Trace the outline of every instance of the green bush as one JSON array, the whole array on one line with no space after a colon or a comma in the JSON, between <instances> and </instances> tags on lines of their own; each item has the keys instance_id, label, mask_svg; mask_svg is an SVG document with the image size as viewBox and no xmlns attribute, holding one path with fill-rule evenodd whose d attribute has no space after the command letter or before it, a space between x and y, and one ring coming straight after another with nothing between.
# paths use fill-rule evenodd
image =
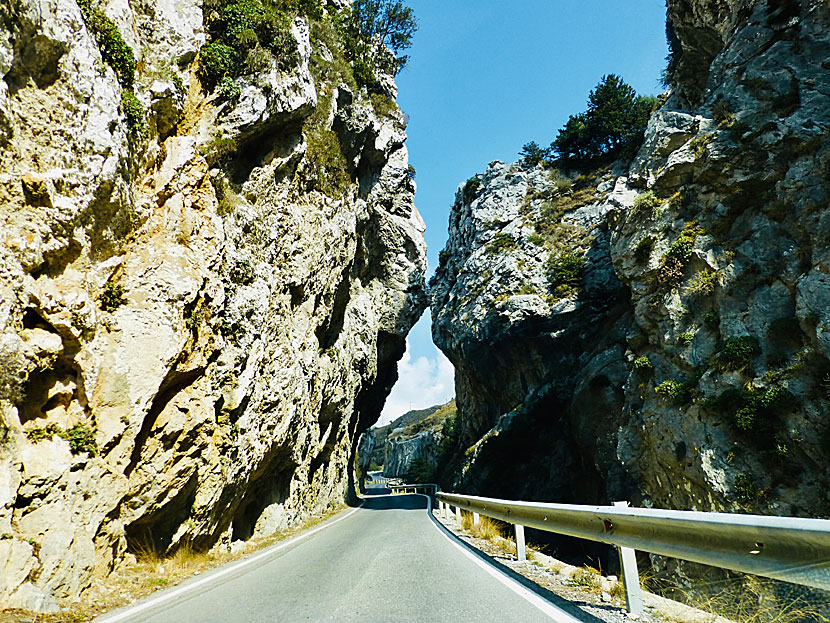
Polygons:
<instances>
[{"instance_id":1,"label":"green bush","mask_svg":"<svg viewBox=\"0 0 830 623\"><path fill-rule=\"evenodd\" d=\"M139 141L147 137L148 131L144 119L145 112L141 103L131 90L122 90L122 108L126 118L129 140L134 143Z\"/></svg>"},{"instance_id":2,"label":"green bush","mask_svg":"<svg viewBox=\"0 0 830 623\"><path fill-rule=\"evenodd\" d=\"M198 75L206 87L211 90L225 78L233 75L238 61L238 55L235 49L222 43L215 43L211 42L202 46L199 57Z\"/></svg>"},{"instance_id":3,"label":"green bush","mask_svg":"<svg viewBox=\"0 0 830 623\"><path fill-rule=\"evenodd\" d=\"M494 236L491 242L486 245L485 250L487 254L492 255L509 251L516 248L517 244L514 238L508 234L497 232Z\"/></svg>"},{"instance_id":4,"label":"green bush","mask_svg":"<svg viewBox=\"0 0 830 623\"><path fill-rule=\"evenodd\" d=\"M347 169L347 163L337 136L332 130L321 127L310 127L305 134L308 145L306 153L307 173L307 180L310 188L315 188L331 197L340 196L348 186L351 181Z\"/></svg>"},{"instance_id":5,"label":"green bush","mask_svg":"<svg viewBox=\"0 0 830 623\"><path fill-rule=\"evenodd\" d=\"M477 196L482 186L481 179L477 176L473 176L467 180L463 189L463 199L464 203L469 205Z\"/></svg>"},{"instance_id":6,"label":"green bush","mask_svg":"<svg viewBox=\"0 0 830 623\"><path fill-rule=\"evenodd\" d=\"M49 439L57 435L69 442L71 453L75 455L86 452L93 456L97 454L97 444L95 440L95 429L89 427L83 423L79 423L66 431L53 422L45 427L39 427L28 429L26 433L27 438L34 443Z\"/></svg>"},{"instance_id":7,"label":"green bush","mask_svg":"<svg viewBox=\"0 0 830 623\"><path fill-rule=\"evenodd\" d=\"M241 94L241 88L233 79L228 76L224 76L220 81L216 88L216 93L220 98L231 101L237 100Z\"/></svg>"},{"instance_id":8,"label":"green bush","mask_svg":"<svg viewBox=\"0 0 830 623\"><path fill-rule=\"evenodd\" d=\"M72 454L79 454L85 452L94 457L97 453L97 444L95 438L95 430L86 426L85 424L80 423L67 430L60 435L69 442Z\"/></svg>"},{"instance_id":9,"label":"green bush","mask_svg":"<svg viewBox=\"0 0 830 623\"><path fill-rule=\"evenodd\" d=\"M123 287L120 283L113 281L108 281L104 287L100 299L100 304L102 311L111 312L127 302L123 295Z\"/></svg>"},{"instance_id":10,"label":"green bush","mask_svg":"<svg viewBox=\"0 0 830 623\"><path fill-rule=\"evenodd\" d=\"M655 218L659 215L659 211L662 205L662 200L655 195L653 191L650 190L637 196L633 203L633 208L636 213L643 213L650 218Z\"/></svg>"},{"instance_id":11,"label":"green bush","mask_svg":"<svg viewBox=\"0 0 830 623\"><path fill-rule=\"evenodd\" d=\"M550 284L555 294L561 298L570 296L578 291L581 285L583 275L587 262L584 254L573 251L566 251L558 255L551 255L548 259L546 267Z\"/></svg>"},{"instance_id":12,"label":"green bush","mask_svg":"<svg viewBox=\"0 0 830 623\"><path fill-rule=\"evenodd\" d=\"M707 401L707 405L726 416L732 421L736 428L742 431L761 430L770 436L769 429L771 422L779 416L781 410L795 401L795 397L786 389L777 385L773 385L765 389L751 388L729 388L713 399Z\"/></svg>"},{"instance_id":13,"label":"green bush","mask_svg":"<svg viewBox=\"0 0 830 623\"><path fill-rule=\"evenodd\" d=\"M424 458L419 457L413 460L409 468L405 477L408 482L417 483L430 483L435 481L436 465Z\"/></svg>"},{"instance_id":14,"label":"green bush","mask_svg":"<svg viewBox=\"0 0 830 623\"><path fill-rule=\"evenodd\" d=\"M666 287L678 287L683 281L685 268L692 258L695 240L702 230L689 223L664 254L661 259L657 274L657 281L659 285Z\"/></svg>"},{"instance_id":15,"label":"green bush","mask_svg":"<svg viewBox=\"0 0 830 623\"><path fill-rule=\"evenodd\" d=\"M128 90L133 88L135 72L137 64L132 49L126 43L114 22L100 9L92 6L92 0L79 0L79 7L86 23L95 38L104 61L113 68L122 87Z\"/></svg>"},{"instance_id":16,"label":"green bush","mask_svg":"<svg viewBox=\"0 0 830 623\"><path fill-rule=\"evenodd\" d=\"M351 62L354 76L360 86L365 86L371 91L379 88L376 76L378 70L395 75L407 64L408 57L399 53L411 46L413 36L417 29L417 23L413 11L399 0L353 0L350 6L340 12L336 18L336 23L346 57Z\"/></svg>"},{"instance_id":17,"label":"green bush","mask_svg":"<svg viewBox=\"0 0 830 623\"><path fill-rule=\"evenodd\" d=\"M716 368L723 371L741 370L750 364L753 358L761 352L760 345L757 339L753 336L741 336L727 339L721 351L716 358Z\"/></svg>"},{"instance_id":18,"label":"green bush","mask_svg":"<svg viewBox=\"0 0 830 623\"><path fill-rule=\"evenodd\" d=\"M641 371L653 370L653 365L649 358L645 356L640 357L635 359L633 363L634 370Z\"/></svg>"},{"instance_id":19,"label":"green bush","mask_svg":"<svg viewBox=\"0 0 830 623\"><path fill-rule=\"evenodd\" d=\"M695 335L694 332L689 331L682 333L678 336L678 341L681 345L685 346L689 346L692 344Z\"/></svg>"}]
</instances>

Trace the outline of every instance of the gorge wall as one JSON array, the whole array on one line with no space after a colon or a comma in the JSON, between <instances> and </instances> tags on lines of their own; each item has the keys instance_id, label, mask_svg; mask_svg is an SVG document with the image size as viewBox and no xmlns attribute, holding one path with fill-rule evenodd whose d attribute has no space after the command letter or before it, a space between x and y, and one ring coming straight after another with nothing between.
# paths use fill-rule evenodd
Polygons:
<instances>
[{"instance_id":1,"label":"gorge wall","mask_svg":"<svg viewBox=\"0 0 830 623\"><path fill-rule=\"evenodd\" d=\"M349 491L356 440L376 419L394 380L406 333L425 308L423 223L413 204L414 184L408 171L404 117L395 103L392 77L381 75L372 95L358 87L327 15L348 3L329 1L309 16L288 9L282 34L291 54L272 54L257 44L246 60L246 70L207 93L196 75L206 64L203 48L217 3L141 1L12 0L0 7L0 385L3 436L0 445L0 604L49 611L62 599L74 600L96 575L112 572L130 551L149 546L165 554L184 544L200 549L272 532L341 503Z\"/></svg>"},{"instance_id":2,"label":"gorge wall","mask_svg":"<svg viewBox=\"0 0 830 623\"><path fill-rule=\"evenodd\" d=\"M563 502L605 503L626 498L637 506L807 516L830 516L830 358L830 3L816 0L668 0L671 95L652 116L634 160L580 172L560 171L549 164L497 163L459 187L450 217L449 239L432 284L433 338L455 366L461 438L444 483L467 493Z\"/></svg>"}]
</instances>

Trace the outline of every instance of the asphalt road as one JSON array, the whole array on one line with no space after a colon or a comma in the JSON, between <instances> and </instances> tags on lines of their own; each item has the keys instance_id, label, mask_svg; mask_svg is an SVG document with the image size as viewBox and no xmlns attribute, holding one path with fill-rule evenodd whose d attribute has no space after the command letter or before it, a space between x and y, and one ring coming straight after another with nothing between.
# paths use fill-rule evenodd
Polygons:
<instances>
[{"instance_id":1,"label":"asphalt road","mask_svg":"<svg viewBox=\"0 0 830 623\"><path fill-rule=\"evenodd\" d=\"M185 594L162 612L150 615L146 612L134 619L148 623L259 622L280 623L329 621L381 623L386 622L466 622L531 623L552 621L550 617L471 560L435 526L426 511L426 497L413 495L368 496L363 506L351 515L311 536L264 563L231 578Z\"/></svg>"}]
</instances>

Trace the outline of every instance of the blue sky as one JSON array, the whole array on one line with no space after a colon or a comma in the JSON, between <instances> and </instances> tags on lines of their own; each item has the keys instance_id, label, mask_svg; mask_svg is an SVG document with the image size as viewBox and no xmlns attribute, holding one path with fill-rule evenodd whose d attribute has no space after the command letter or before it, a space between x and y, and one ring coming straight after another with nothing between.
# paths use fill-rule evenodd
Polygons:
<instances>
[{"instance_id":1,"label":"blue sky","mask_svg":"<svg viewBox=\"0 0 830 623\"><path fill-rule=\"evenodd\" d=\"M408 0L420 23L410 53L410 63L397 77L399 105L410 117L407 142L411 162L417 172L416 204L426 224L430 276L446 241L449 209L458 184L486 168L491 160L516 161L522 145L532 140L547 146L570 115L585 110L588 92L608 73L618 73L641 94L660 93L659 79L667 55L664 0L500 0ZM453 396L452 368L431 342L428 312L409 335L407 354L399 366L400 378L385 407L381 422L386 422L408 410L443 402Z\"/></svg>"}]
</instances>

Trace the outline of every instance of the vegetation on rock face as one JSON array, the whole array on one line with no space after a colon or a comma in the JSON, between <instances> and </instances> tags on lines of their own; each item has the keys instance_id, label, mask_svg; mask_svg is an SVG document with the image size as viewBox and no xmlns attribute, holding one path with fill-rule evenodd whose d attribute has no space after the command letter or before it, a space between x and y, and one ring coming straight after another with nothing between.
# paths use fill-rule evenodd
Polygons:
<instances>
[{"instance_id":1,"label":"vegetation on rock face","mask_svg":"<svg viewBox=\"0 0 830 623\"><path fill-rule=\"evenodd\" d=\"M82 423L79 423L68 429L63 429L53 422L45 427L39 427L31 428L26 431L27 438L34 443L49 439L56 435L69 442L71 453L75 455L82 453L89 453L92 457L97 454L97 444L95 440L95 430Z\"/></svg>"},{"instance_id":2,"label":"vegetation on rock face","mask_svg":"<svg viewBox=\"0 0 830 623\"><path fill-rule=\"evenodd\" d=\"M551 152L557 155L563 162L578 164L593 162L608 157L616 157L625 148L638 144L650 116L658 102L654 96L637 96L636 91L619 76L611 74L603 77L600 82L589 94L587 112L570 116L565 126L558 131L557 137L551 145Z\"/></svg>"},{"instance_id":3,"label":"vegetation on rock face","mask_svg":"<svg viewBox=\"0 0 830 623\"><path fill-rule=\"evenodd\" d=\"M127 302L123 294L123 286L119 283L114 281L110 281L105 284L100 300L101 309L108 312L111 312Z\"/></svg>"},{"instance_id":4,"label":"vegetation on rock face","mask_svg":"<svg viewBox=\"0 0 830 623\"><path fill-rule=\"evenodd\" d=\"M572 251L566 251L557 255L552 254L547 261L547 267L549 282L556 298L565 298L577 293L581 285L583 273L587 263L584 254Z\"/></svg>"},{"instance_id":5,"label":"vegetation on rock face","mask_svg":"<svg viewBox=\"0 0 830 623\"><path fill-rule=\"evenodd\" d=\"M345 9L337 18L340 34L348 60L352 63L355 78L359 84L372 90L378 87L376 75L378 70L395 76L406 64L408 57L399 53L411 46L413 36L417 29L417 23L413 11L399 0L354 0L349 8Z\"/></svg>"},{"instance_id":6,"label":"vegetation on rock face","mask_svg":"<svg viewBox=\"0 0 830 623\"><path fill-rule=\"evenodd\" d=\"M687 224L676 240L672 243L661 259L657 275L658 284L665 287L677 287L683 282L685 268L692 258L694 245L697 236L702 234L703 230L699 228L693 222Z\"/></svg>"},{"instance_id":7,"label":"vegetation on rock face","mask_svg":"<svg viewBox=\"0 0 830 623\"><path fill-rule=\"evenodd\" d=\"M135 143L147 136L147 129L144 120L144 108L133 92L137 64L133 51L123 38L115 23L98 7L93 5L91 0L79 0L79 7L85 22L95 39L103 59L115 72L122 89L122 110L125 115L130 142Z\"/></svg>"},{"instance_id":8,"label":"vegetation on rock face","mask_svg":"<svg viewBox=\"0 0 830 623\"><path fill-rule=\"evenodd\" d=\"M134 76L137 64L133 51L125 41L114 22L99 8L93 6L92 0L79 0L79 7L86 23L95 38L104 61L113 68L118 77L119 82L124 89L132 90L134 82Z\"/></svg>"},{"instance_id":9,"label":"vegetation on rock face","mask_svg":"<svg viewBox=\"0 0 830 623\"><path fill-rule=\"evenodd\" d=\"M477 197L482 185L481 180L479 176L473 176L468 179L464 186L462 194L464 203L469 205Z\"/></svg>"},{"instance_id":10,"label":"vegetation on rock face","mask_svg":"<svg viewBox=\"0 0 830 623\"><path fill-rule=\"evenodd\" d=\"M322 14L319 2L261 2L257 0L209 0L205 5L205 22L211 40L202 47L199 63L199 75L206 87L212 90L225 78L242 74L251 63L247 63L249 57L264 59L265 63L259 62L252 65L261 67L269 65L273 58L279 68L285 70L296 64L298 44L291 30L291 18L297 14L318 16Z\"/></svg>"},{"instance_id":11,"label":"vegetation on rock face","mask_svg":"<svg viewBox=\"0 0 830 623\"><path fill-rule=\"evenodd\" d=\"M295 16L304 16L311 20L329 22L338 44L330 46L330 52L343 55L350 65L350 73L359 86L379 91L378 72L395 75L406 63L407 57L398 53L410 46L417 24L413 11L398 0L357 0L337 13L325 16L321 0L208 0L205 9L205 22L210 38L200 52L199 75L206 89L213 90L225 79L265 70L274 62L282 70L288 70L297 63L298 45L290 27Z\"/></svg>"},{"instance_id":12,"label":"vegetation on rock face","mask_svg":"<svg viewBox=\"0 0 830 623\"><path fill-rule=\"evenodd\" d=\"M506 252L516 248L517 244L514 238L508 234L499 232L494 235L493 239L485 248L486 253L490 255Z\"/></svg>"}]
</instances>

